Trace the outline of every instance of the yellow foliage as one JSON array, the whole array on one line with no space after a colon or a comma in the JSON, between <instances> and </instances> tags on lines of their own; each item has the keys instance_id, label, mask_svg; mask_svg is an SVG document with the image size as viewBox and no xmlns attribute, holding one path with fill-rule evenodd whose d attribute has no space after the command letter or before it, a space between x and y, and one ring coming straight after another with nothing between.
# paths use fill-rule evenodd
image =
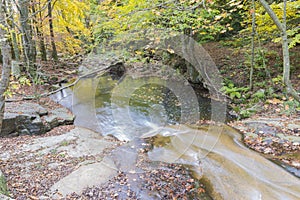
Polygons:
<instances>
[{"instance_id":1,"label":"yellow foliage","mask_svg":"<svg viewBox=\"0 0 300 200\"><path fill-rule=\"evenodd\" d=\"M262 35L272 36L274 42L277 42L281 41L281 36L279 31L273 21L270 17L265 11L263 7L259 4L256 5L257 8L256 13L257 32ZM299 28L295 31L294 29L300 24L294 23L292 22L300 18L300 0L296 1L290 2L290 0L287 4L287 31L292 40L299 38ZM270 5L272 9L277 16L282 22L283 12L283 3L279 3L279 4L274 3ZM248 31L252 30L251 29L250 24L251 16L249 16L249 26ZM294 46L297 41L292 42Z\"/></svg>"},{"instance_id":2,"label":"yellow foliage","mask_svg":"<svg viewBox=\"0 0 300 200\"><path fill-rule=\"evenodd\" d=\"M157 11L148 9L153 4L155 6L156 0L151 2L144 0L140 0L138 1L134 0L130 0L123 2L121 6L111 0L106 0L97 8L105 13L108 20L101 22L101 27L109 27L114 30L115 34L119 34L125 31L130 30L139 29L144 27L152 21L150 20L157 16Z\"/></svg>"},{"instance_id":3,"label":"yellow foliage","mask_svg":"<svg viewBox=\"0 0 300 200\"><path fill-rule=\"evenodd\" d=\"M89 5L87 0L58 0L54 5L52 13L53 27L55 35L54 39L57 47L57 51L60 53L67 53L72 55L83 50L84 47L81 39L90 37L91 31L85 24L85 13L89 12ZM43 29L44 35L49 44L50 37L48 21L48 17L43 23ZM42 15L47 16L47 10L46 9ZM45 2L48 0L44 0Z\"/></svg>"}]
</instances>

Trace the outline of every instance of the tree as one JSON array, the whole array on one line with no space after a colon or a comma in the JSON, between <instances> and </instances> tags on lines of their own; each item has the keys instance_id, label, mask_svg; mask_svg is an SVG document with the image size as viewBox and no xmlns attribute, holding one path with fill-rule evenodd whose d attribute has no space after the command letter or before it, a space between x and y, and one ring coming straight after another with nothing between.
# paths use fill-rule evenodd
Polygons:
<instances>
[{"instance_id":1,"label":"tree","mask_svg":"<svg viewBox=\"0 0 300 200\"><path fill-rule=\"evenodd\" d=\"M10 31L12 44L13 52L13 59L15 59L18 63L20 60L20 53L17 38L16 30L16 26L15 21L13 15L14 17L15 12L13 8L12 2L10 1L3 0L3 5L4 5L3 9L6 15L8 25L10 26Z\"/></svg>"},{"instance_id":2,"label":"tree","mask_svg":"<svg viewBox=\"0 0 300 200\"><path fill-rule=\"evenodd\" d=\"M25 60L27 67L27 71L34 74L34 70L33 66L36 61L36 47L33 38L32 30L29 21L30 17L29 16L29 0L19 0L18 10L20 14L20 22L21 26L22 38L24 53Z\"/></svg>"},{"instance_id":3,"label":"tree","mask_svg":"<svg viewBox=\"0 0 300 200\"><path fill-rule=\"evenodd\" d=\"M284 0L283 19L283 23L281 23L279 19L275 13L269 5L265 0L259 0L262 5L273 21L281 33L282 35L282 43L283 63L283 83L285 86L288 93L293 96L296 100L300 102L300 98L297 92L293 87L290 80L290 63L289 48L287 32L286 23L286 12L287 2L288 1Z\"/></svg>"},{"instance_id":4,"label":"tree","mask_svg":"<svg viewBox=\"0 0 300 200\"><path fill-rule=\"evenodd\" d=\"M3 63L2 68L1 80L0 87L0 132L1 134L2 127L2 123L4 116L5 101L5 97L4 94L7 89L9 82L10 73L11 69L11 48L7 37L7 33L6 29L5 20L1 20L0 25L0 36L1 50ZM4 10L4 5L2 0L0 2L0 19L5 19Z\"/></svg>"},{"instance_id":5,"label":"tree","mask_svg":"<svg viewBox=\"0 0 300 200\"><path fill-rule=\"evenodd\" d=\"M37 13L32 17L33 19L33 24L35 27L37 37L39 45L39 48L41 56L41 60L43 61L47 61L47 55L45 42L43 30L42 25L43 27L42 21L43 23L42 12L41 4L40 0L36 1L38 2L33 2L32 0L31 10L32 8L32 13ZM48 2L49 5L52 2ZM36 8L37 6L37 10Z\"/></svg>"},{"instance_id":6,"label":"tree","mask_svg":"<svg viewBox=\"0 0 300 200\"><path fill-rule=\"evenodd\" d=\"M48 8L49 25L50 36L52 49L52 53L51 53L53 60L57 61L58 59L57 51L55 42L54 37L55 37L54 34L53 26L52 11L52 7L51 2L52 1L48 2Z\"/></svg>"}]
</instances>

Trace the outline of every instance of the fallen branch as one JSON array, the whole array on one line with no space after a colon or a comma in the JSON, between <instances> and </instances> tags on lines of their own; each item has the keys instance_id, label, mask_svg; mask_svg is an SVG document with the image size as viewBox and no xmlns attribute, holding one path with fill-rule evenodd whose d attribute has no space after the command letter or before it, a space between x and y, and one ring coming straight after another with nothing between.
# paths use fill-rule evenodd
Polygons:
<instances>
[{"instance_id":1,"label":"fallen branch","mask_svg":"<svg viewBox=\"0 0 300 200\"><path fill-rule=\"evenodd\" d=\"M78 77L74 82L65 86L59 88L59 89L49 92L38 95L32 96L26 96L22 98L18 99L8 99L4 101L6 102L16 102L20 101L31 100L44 97L47 97L63 90L71 87L75 85L83 78L93 77L95 75L102 75L107 72L111 69L111 67L117 66L118 64L122 63L121 61L117 61L117 62L111 64L111 65L103 67L103 68L96 70Z\"/></svg>"}]
</instances>

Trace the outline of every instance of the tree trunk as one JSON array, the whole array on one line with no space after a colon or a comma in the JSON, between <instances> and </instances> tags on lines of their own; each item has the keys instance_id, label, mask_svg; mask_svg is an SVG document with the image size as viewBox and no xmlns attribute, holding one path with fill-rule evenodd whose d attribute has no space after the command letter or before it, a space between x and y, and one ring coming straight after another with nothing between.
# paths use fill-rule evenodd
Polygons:
<instances>
[{"instance_id":1,"label":"tree trunk","mask_svg":"<svg viewBox=\"0 0 300 200\"><path fill-rule=\"evenodd\" d=\"M252 52L251 57L251 61L250 76L250 80L249 87L251 91L253 88L253 76L255 61L255 44L254 46L255 38L255 9L256 11L255 6L255 0L252 0L252 32L251 49Z\"/></svg>"},{"instance_id":2,"label":"tree trunk","mask_svg":"<svg viewBox=\"0 0 300 200\"><path fill-rule=\"evenodd\" d=\"M52 56L53 60L57 61L58 60L57 49L56 51L56 46L54 38L55 37L54 34L53 26L52 11L52 6L50 1L48 4L48 10L49 24L50 36L51 40L52 52Z\"/></svg>"},{"instance_id":3,"label":"tree trunk","mask_svg":"<svg viewBox=\"0 0 300 200\"><path fill-rule=\"evenodd\" d=\"M280 31L281 31L282 35L282 41L283 61L283 83L285 86L288 93L292 96L299 102L300 102L300 97L296 90L293 88L290 79L290 59L288 45L288 40L286 28L286 7L287 1L285 0L284 1L283 25L280 21L272 9L269 5L265 0L259 0L262 5Z\"/></svg>"},{"instance_id":4,"label":"tree trunk","mask_svg":"<svg viewBox=\"0 0 300 200\"><path fill-rule=\"evenodd\" d=\"M28 22L29 20L29 9L28 11L29 4L28 6L29 2L28 0L20 0L19 3L20 20L22 35L23 49L24 53L25 61L27 65L27 71L31 74L35 72L35 69L33 68L34 64L36 61L36 53L35 44L32 38L31 31L31 27Z\"/></svg>"},{"instance_id":5,"label":"tree trunk","mask_svg":"<svg viewBox=\"0 0 300 200\"><path fill-rule=\"evenodd\" d=\"M10 73L11 69L11 49L10 44L7 38L6 37L7 32L6 34L4 27L5 25L3 20L0 22L2 26L0 26L0 35L1 51L3 59L0 88L0 134L1 134L3 118L4 118L5 101L5 97L4 94L7 89L9 82ZM5 19L4 10L3 11L4 6L1 0L0 2L0 19Z\"/></svg>"},{"instance_id":6,"label":"tree trunk","mask_svg":"<svg viewBox=\"0 0 300 200\"><path fill-rule=\"evenodd\" d=\"M5 13L8 20L8 22L10 26L11 39L13 52L13 57L18 63L20 60L20 52L17 40L16 32L15 27L16 29L15 24L13 16L14 16L14 9L13 9L11 1L6 1L4 0L3 3L4 6L3 9Z\"/></svg>"},{"instance_id":7,"label":"tree trunk","mask_svg":"<svg viewBox=\"0 0 300 200\"><path fill-rule=\"evenodd\" d=\"M42 16L41 12L39 12L38 17L34 16L34 22L36 30L36 32L39 44L39 48L41 55L41 60L43 61L47 61L46 47L45 45L43 33L41 30L42 30ZM32 8L33 13L36 13L35 5L33 3ZM38 3L38 9L41 10L40 5L40 0Z\"/></svg>"}]
</instances>

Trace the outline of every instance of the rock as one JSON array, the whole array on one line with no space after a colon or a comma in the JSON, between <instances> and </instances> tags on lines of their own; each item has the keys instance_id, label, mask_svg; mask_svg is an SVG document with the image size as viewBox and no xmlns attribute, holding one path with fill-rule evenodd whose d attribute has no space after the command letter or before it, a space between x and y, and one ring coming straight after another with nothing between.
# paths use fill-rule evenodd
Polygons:
<instances>
[{"instance_id":1,"label":"rock","mask_svg":"<svg viewBox=\"0 0 300 200\"><path fill-rule=\"evenodd\" d=\"M292 130L299 129L300 131L300 124L289 124L288 123L287 128Z\"/></svg>"},{"instance_id":2,"label":"rock","mask_svg":"<svg viewBox=\"0 0 300 200\"><path fill-rule=\"evenodd\" d=\"M5 179L4 175L0 169L0 194L7 195L8 195L8 191L6 183L6 179ZM3 199L1 198L0 198L1 200Z\"/></svg>"},{"instance_id":3,"label":"rock","mask_svg":"<svg viewBox=\"0 0 300 200\"><path fill-rule=\"evenodd\" d=\"M5 112L9 113L24 114L33 115L37 115L42 116L47 114L48 113L47 109L46 109L40 105L35 103L26 103L18 104L18 106L17 106L13 103L6 103L5 108Z\"/></svg>"},{"instance_id":4,"label":"rock","mask_svg":"<svg viewBox=\"0 0 300 200\"><path fill-rule=\"evenodd\" d=\"M251 138L257 138L259 136L257 134L249 132L248 131L245 135Z\"/></svg>"},{"instance_id":5,"label":"rock","mask_svg":"<svg viewBox=\"0 0 300 200\"><path fill-rule=\"evenodd\" d=\"M56 115L48 115L50 116L45 116L44 119L47 124L49 124L50 129L51 129L58 126L59 124L58 119Z\"/></svg>"},{"instance_id":6,"label":"rock","mask_svg":"<svg viewBox=\"0 0 300 200\"><path fill-rule=\"evenodd\" d=\"M269 126L268 123L269 122L262 121L264 122L254 121L247 120L245 123L247 126L248 127L249 127L255 130L256 133L262 135L272 135L274 136L276 132L276 128L274 127Z\"/></svg>"},{"instance_id":7,"label":"rock","mask_svg":"<svg viewBox=\"0 0 300 200\"><path fill-rule=\"evenodd\" d=\"M59 194L65 197L65 196L74 192L78 194L80 194L86 187L90 187L99 185L104 183L114 176L118 174L117 173L116 167L112 160L108 158L104 158L101 162L97 163L80 166L79 168L53 185L50 190L51 193L57 194L53 196L54 199L59 198L60 198Z\"/></svg>"},{"instance_id":8,"label":"rock","mask_svg":"<svg viewBox=\"0 0 300 200\"><path fill-rule=\"evenodd\" d=\"M0 137L10 136L11 137L21 135L37 135L42 134L60 125L66 125L73 124L75 117L65 108L60 108L53 110L51 114L48 115L48 111L44 108L38 104L32 103L23 103L19 105L8 103L6 108L1 132Z\"/></svg>"},{"instance_id":9,"label":"rock","mask_svg":"<svg viewBox=\"0 0 300 200\"><path fill-rule=\"evenodd\" d=\"M73 124L75 119L75 116L68 111L68 109L64 108L59 108L57 109L56 109L51 112L52 114L57 116L58 117L58 121L59 125L65 124L63 125Z\"/></svg>"},{"instance_id":10,"label":"rock","mask_svg":"<svg viewBox=\"0 0 300 200\"><path fill-rule=\"evenodd\" d=\"M273 139L268 137L264 138L263 137L263 142L268 145L270 145L273 141Z\"/></svg>"},{"instance_id":11,"label":"rock","mask_svg":"<svg viewBox=\"0 0 300 200\"><path fill-rule=\"evenodd\" d=\"M300 142L300 136L291 136L287 135L287 136L281 133L279 134L276 135L276 136L281 138L282 140L286 140L292 142Z\"/></svg>"},{"instance_id":12,"label":"rock","mask_svg":"<svg viewBox=\"0 0 300 200\"><path fill-rule=\"evenodd\" d=\"M41 119L39 115L19 115L18 117L17 115L15 122L16 128L16 132L18 132L20 134L27 134L34 135L41 134L45 133L45 129Z\"/></svg>"},{"instance_id":13,"label":"rock","mask_svg":"<svg viewBox=\"0 0 300 200\"><path fill-rule=\"evenodd\" d=\"M0 194L0 199L3 200L13 200L13 199L9 197L2 194Z\"/></svg>"},{"instance_id":14,"label":"rock","mask_svg":"<svg viewBox=\"0 0 300 200\"><path fill-rule=\"evenodd\" d=\"M17 114L13 113L6 113L5 112L2 126L2 130L0 134L0 137L6 136L16 131L15 121L16 119Z\"/></svg>"},{"instance_id":15,"label":"rock","mask_svg":"<svg viewBox=\"0 0 300 200\"><path fill-rule=\"evenodd\" d=\"M53 136L35 139L31 145L23 145L23 151L34 151L41 150L37 153L46 154L54 150L58 152L66 152L69 156L74 157L78 157L90 155L96 155L102 152L106 148L111 147L112 143L107 141L101 136L97 133L87 129L83 128L76 127L76 128L65 134L57 136ZM77 142L71 142L75 140Z\"/></svg>"}]
</instances>

